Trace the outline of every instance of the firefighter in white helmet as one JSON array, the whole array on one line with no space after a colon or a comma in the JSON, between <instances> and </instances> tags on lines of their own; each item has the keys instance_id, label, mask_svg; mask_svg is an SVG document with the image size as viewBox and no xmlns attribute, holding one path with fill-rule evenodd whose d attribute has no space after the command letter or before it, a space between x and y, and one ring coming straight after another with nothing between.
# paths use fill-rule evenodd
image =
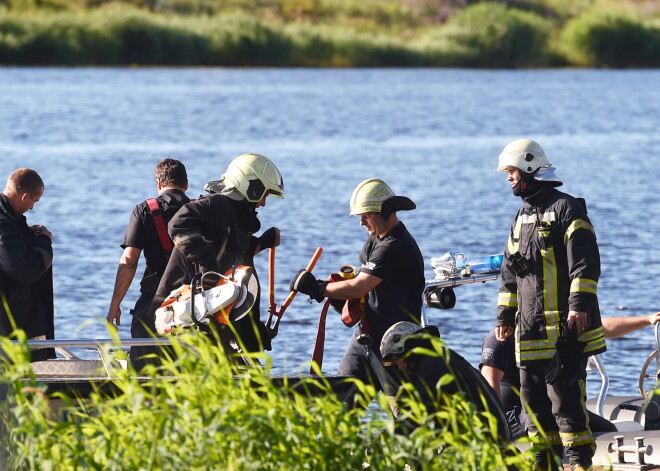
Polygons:
<instances>
[{"instance_id":1,"label":"firefighter in white helmet","mask_svg":"<svg viewBox=\"0 0 660 471\"><path fill-rule=\"evenodd\" d=\"M291 289L303 293L320 302L326 297L339 300L349 300L366 296L365 315L355 330L338 368L337 374L354 376L365 382L373 383L377 390L385 388L380 359L379 345L385 331L400 320L419 322L424 284L424 271L422 255L414 239L397 216L398 211L415 209L415 204L407 197L397 196L382 179L367 179L358 184L350 199L350 215L360 216L360 223L369 233L359 257L361 265L356 278L330 283L317 279L305 270L300 270L291 282ZM344 399L351 404L354 399L354 391L350 391Z\"/></svg>"},{"instance_id":2,"label":"firefighter in white helmet","mask_svg":"<svg viewBox=\"0 0 660 471\"><path fill-rule=\"evenodd\" d=\"M154 307L159 306L170 292L184 284L190 283L195 273L211 271L222 273L238 265L246 265L254 268L253 258L259 251L280 245L280 230L275 227L269 228L258 237L254 235L260 231L261 224L257 216L257 208L266 206L267 196L284 198L284 187L281 173L272 161L260 154L246 153L233 159L220 179L208 182L203 188L209 193L183 206L172 219L168 227L169 232L175 247L154 298ZM258 291L251 312L232 324L240 336L240 343L249 351L270 350L270 340L260 319ZM232 329L226 328L222 333L230 335Z\"/></svg>"},{"instance_id":3,"label":"firefighter in white helmet","mask_svg":"<svg viewBox=\"0 0 660 471\"><path fill-rule=\"evenodd\" d=\"M598 305L597 292L600 265L599 252L594 229L588 217L585 202L555 189L562 184L541 146L533 140L519 139L507 145L500 155L497 170L506 173L514 195L521 197L524 203L514 218L505 251L505 261L502 267L502 283L498 298L496 332L498 340L503 341L516 330L516 359L520 372L522 402L534 412L554 454L543 451L537 452L536 459L539 469L559 469L563 451L574 469L590 469L595 444L588 425L585 402L585 368L588 356L604 352L606 348ZM530 436L541 436L533 422L528 429Z\"/></svg>"},{"instance_id":4,"label":"firefighter in white helmet","mask_svg":"<svg viewBox=\"0 0 660 471\"><path fill-rule=\"evenodd\" d=\"M428 414L433 416L441 429L447 426L443 421L443 414L435 414L449 403L448 396L462 394L466 400L471 402L479 413L488 412L497 420L497 429L491 430L492 438L501 444L510 441L510 433L507 420L494 391L476 369L463 358L440 341L438 328L434 326L422 327L414 322L402 321L395 324L386 331L381 341L380 348L383 365L396 365L402 374L400 380L411 384L415 392L414 399L423 403ZM407 413L403 409L410 403L401 396L408 396L411 388L399 390L395 396L386 395L398 427L405 434L422 425L417 419L426 419L414 413ZM451 375L454 381L446 381L445 375ZM489 420L482 416L483 421Z\"/></svg>"}]
</instances>

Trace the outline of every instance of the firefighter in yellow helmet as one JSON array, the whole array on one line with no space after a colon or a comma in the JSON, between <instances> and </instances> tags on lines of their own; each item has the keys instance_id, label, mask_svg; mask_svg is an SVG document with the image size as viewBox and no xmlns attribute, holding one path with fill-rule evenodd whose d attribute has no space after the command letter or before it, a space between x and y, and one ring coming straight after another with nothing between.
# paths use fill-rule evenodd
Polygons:
<instances>
[{"instance_id":1,"label":"firefighter in yellow helmet","mask_svg":"<svg viewBox=\"0 0 660 471\"><path fill-rule=\"evenodd\" d=\"M159 306L170 292L191 281L196 273L211 271L222 273L238 265L246 265L254 269L253 256L263 250L280 244L280 230L275 227L268 228L259 237L255 236L261 229L261 224L257 216L257 209L266 205L267 197L284 198L284 188L282 176L279 170L271 160L261 154L245 153L233 159L220 179L208 182L204 188L208 193L182 207L172 219L168 226L169 233L175 246L154 298L154 309ZM232 323L239 335L241 344L249 351L258 351L264 348L270 350L270 340L260 319L259 304L259 294L257 290L252 308L248 313ZM231 329L225 328L220 335L231 335ZM223 339L223 345L231 344L231 339Z\"/></svg>"},{"instance_id":2,"label":"firefighter in yellow helmet","mask_svg":"<svg viewBox=\"0 0 660 471\"><path fill-rule=\"evenodd\" d=\"M585 369L588 356L604 352L606 348L598 305L597 292L600 264L599 252L594 229L588 217L585 202L557 190L562 183L540 145L531 139L518 139L508 144L499 156L498 172L506 172L514 195L522 198L523 204L514 217L505 251L505 261L502 267L502 283L498 297L496 332L498 340L503 341L515 332L516 359L520 372L522 402L534 412L554 454L543 452L536 453L538 469L558 469L564 451L573 469L590 468L595 445L586 416ZM541 437L533 422L528 429L530 436Z\"/></svg>"},{"instance_id":3,"label":"firefighter in yellow helmet","mask_svg":"<svg viewBox=\"0 0 660 471\"><path fill-rule=\"evenodd\" d=\"M398 211L415 209L415 204L407 197L397 196L382 179L368 179L358 184L350 199L350 215L359 216L361 225L365 227L368 237L359 256L361 264L358 275L352 279L330 283L315 279L313 275L305 270L300 270L291 282L291 289L303 293L320 302L326 297L341 300L348 300L366 296L365 319L357 326L340 363L337 373L341 375L353 375L364 382L373 383L378 391L387 387L388 375L383 373L379 348L382 336L388 328L400 321L419 322L424 284L423 257L414 239L397 215ZM344 399L352 403L355 391L350 391ZM390 367L390 372L396 376L396 368Z\"/></svg>"}]
</instances>

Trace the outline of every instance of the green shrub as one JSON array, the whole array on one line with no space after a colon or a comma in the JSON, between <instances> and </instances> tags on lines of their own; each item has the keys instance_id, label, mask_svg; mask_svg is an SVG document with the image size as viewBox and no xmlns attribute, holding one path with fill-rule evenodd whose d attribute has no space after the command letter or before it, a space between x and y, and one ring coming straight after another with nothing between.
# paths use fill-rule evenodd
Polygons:
<instances>
[{"instance_id":1,"label":"green shrub","mask_svg":"<svg viewBox=\"0 0 660 471\"><path fill-rule=\"evenodd\" d=\"M660 66L660 27L649 24L645 24L642 20L619 11L605 10L590 10L568 22L561 35L568 59L577 65L590 66L629 67L655 67Z\"/></svg>"},{"instance_id":2,"label":"green shrub","mask_svg":"<svg viewBox=\"0 0 660 471\"><path fill-rule=\"evenodd\" d=\"M222 15L197 20L200 26L210 41L210 46L203 63L209 65L236 66L278 66L288 65L293 46L290 40L281 29L266 26L263 22L252 16L240 13Z\"/></svg>"},{"instance_id":3,"label":"green shrub","mask_svg":"<svg viewBox=\"0 0 660 471\"><path fill-rule=\"evenodd\" d=\"M445 26L429 34L419 42L419 46L434 58L438 65L478 67L506 67L539 66L545 65L549 60L545 47L550 27L549 22L534 14L507 8L501 4L488 2L472 5L461 11Z\"/></svg>"},{"instance_id":4,"label":"green shrub","mask_svg":"<svg viewBox=\"0 0 660 471\"><path fill-rule=\"evenodd\" d=\"M421 65L423 60L420 54L399 39L386 36L355 32L353 29L304 24L290 27L286 30L295 46L294 55L291 59L291 64L298 66L372 67L385 66L410 66Z\"/></svg>"},{"instance_id":5,"label":"green shrub","mask_svg":"<svg viewBox=\"0 0 660 471\"><path fill-rule=\"evenodd\" d=\"M0 364L0 384L3 394L0 408L5 436L0 448L0 458L4 457L3 470L64 470L75 469L122 470L205 470L209 469L252 470L308 469L316 470L361 469L365 465L374 470L402 469L407 464L427 470L505 469L507 462L526 470L525 455L505 458L489 436L489 424L476 419L472 405L455 396L437 411L446 427L438 428L432 417L425 418L424 407L409 403L422 426L409 435L396 434L391 421L384 420L387 402L381 395L375 407L347 410L336 398L329 385L322 380L308 378L274 383L267 357L261 357L267 367L244 370L230 363L222 352L203 338L187 336L173 346L177 359L165 362L162 370L151 369L149 379L140 381L132 371L118 371L112 385L117 393L104 394L100 388L87 399L76 399L62 394L48 395L45 387L36 382L27 362L28 352L25 344L12 344L6 339L0 339L0 345L6 353ZM56 399L64 399L68 422L58 422L51 419L51 409ZM316 395L305 394L305 387L316 390Z\"/></svg>"}]
</instances>

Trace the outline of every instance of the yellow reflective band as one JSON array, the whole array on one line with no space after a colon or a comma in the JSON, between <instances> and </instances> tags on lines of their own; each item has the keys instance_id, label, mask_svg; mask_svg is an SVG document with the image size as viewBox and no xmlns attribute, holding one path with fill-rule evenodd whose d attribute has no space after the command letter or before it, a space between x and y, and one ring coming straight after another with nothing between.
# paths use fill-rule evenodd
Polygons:
<instances>
[{"instance_id":1,"label":"yellow reflective band","mask_svg":"<svg viewBox=\"0 0 660 471\"><path fill-rule=\"evenodd\" d=\"M548 348L554 348L557 342L550 339L536 339L534 340L524 340L520 342L522 350L528 350Z\"/></svg>"},{"instance_id":2,"label":"yellow reflective band","mask_svg":"<svg viewBox=\"0 0 660 471\"><path fill-rule=\"evenodd\" d=\"M588 353L603 349L606 347L606 342L604 336L603 338L596 340L590 342L585 346L584 353Z\"/></svg>"},{"instance_id":3,"label":"yellow reflective band","mask_svg":"<svg viewBox=\"0 0 660 471\"><path fill-rule=\"evenodd\" d=\"M599 339L604 337L604 331L602 326L597 327L597 328L583 332L578 339L583 342L591 342Z\"/></svg>"},{"instance_id":4,"label":"yellow reflective band","mask_svg":"<svg viewBox=\"0 0 660 471\"><path fill-rule=\"evenodd\" d=\"M531 429L528 433L528 436L535 439L535 441L549 445L560 445L562 442L559 433L555 431L545 433L538 430L531 431Z\"/></svg>"},{"instance_id":5,"label":"yellow reflective band","mask_svg":"<svg viewBox=\"0 0 660 471\"><path fill-rule=\"evenodd\" d=\"M175 246L178 247L182 245L186 245L192 241L199 240L203 238L201 233L194 233L192 234L188 234L179 236L175 236L172 240Z\"/></svg>"},{"instance_id":6,"label":"yellow reflective band","mask_svg":"<svg viewBox=\"0 0 660 471\"><path fill-rule=\"evenodd\" d=\"M570 225L567 229L564 236L564 244L566 245L572 236L574 232L580 229L585 229L591 231L593 234L594 232L593 226L590 223L583 219L575 219Z\"/></svg>"},{"instance_id":7,"label":"yellow reflective band","mask_svg":"<svg viewBox=\"0 0 660 471\"><path fill-rule=\"evenodd\" d=\"M519 243L521 231L522 221L522 217L518 217L514 226L513 233L509 236L507 244L507 251L511 254L518 252L519 248Z\"/></svg>"},{"instance_id":8,"label":"yellow reflective band","mask_svg":"<svg viewBox=\"0 0 660 471\"><path fill-rule=\"evenodd\" d=\"M594 439L589 430L588 430L577 433L570 433L560 432L561 441L564 446L569 447L573 447L581 445L585 445L593 443Z\"/></svg>"},{"instance_id":9,"label":"yellow reflective band","mask_svg":"<svg viewBox=\"0 0 660 471\"><path fill-rule=\"evenodd\" d=\"M497 306L511 307L516 308L518 307L518 298L516 293L499 292L498 297Z\"/></svg>"},{"instance_id":10,"label":"yellow reflective band","mask_svg":"<svg viewBox=\"0 0 660 471\"><path fill-rule=\"evenodd\" d=\"M518 356L517 357L518 361L522 362L527 361L533 361L537 360L550 359L554 357L555 351L553 348L552 350L532 351L521 351L517 352Z\"/></svg>"},{"instance_id":11,"label":"yellow reflective band","mask_svg":"<svg viewBox=\"0 0 660 471\"><path fill-rule=\"evenodd\" d=\"M578 292L583 292L590 293L596 295L597 293L598 283L597 281L585 278L576 278L571 281L570 291L571 293Z\"/></svg>"},{"instance_id":12,"label":"yellow reflective band","mask_svg":"<svg viewBox=\"0 0 660 471\"><path fill-rule=\"evenodd\" d=\"M541 255L543 262L543 302L545 323L546 337L551 340L556 341L559 337L560 332L559 325L559 310L558 293L557 289L558 285L558 273L554 249L555 248L551 247L547 250L541 249Z\"/></svg>"}]
</instances>

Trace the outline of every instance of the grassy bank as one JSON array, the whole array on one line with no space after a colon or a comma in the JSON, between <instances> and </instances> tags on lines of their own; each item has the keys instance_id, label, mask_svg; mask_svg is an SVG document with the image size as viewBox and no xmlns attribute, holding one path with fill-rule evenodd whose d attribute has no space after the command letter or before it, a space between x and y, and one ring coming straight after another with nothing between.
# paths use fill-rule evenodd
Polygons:
<instances>
[{"instance_id":1,"label":"grassy bank","mask_svg":"<svg viewBox=\"0 0 660 471\"><path fill-rule=\"evenodd\" d=\"M75 469L124 470L198 470L215 469L238 470L303 469L316 470L359 469L382 470L403 469L406 463L413 469L456 471L470 469L504 470L508 466L519 470L531 469L524 455L508 453L506 459L493 441L489 421L480 419L473 406L457 397L449 398L432 417L421 405L409 406L415 420L425 425L406 435L396 434L391 422L383 419L388 408L385 399L367 410L346 410L326 384L314 398L304 394L304 389L287 384L276 388L270 378L270 369L245 371L231 366L221 351L199 338L188 338L193 349L176 346L178 359L165 364L165 376L176 376L176 382L163 379L140 382L129 372L118 372L119 376L113 383L119 393L109 398L97 392L84 401L62 395L48 396L43 387L31 377L26 347L1 339L0 345L7 354L1 365L3 439L1 453L5 461L3 470L70 470ZM53 421L55 399L63 399L68 422ZM312 381L303 379L303 384L312 387Z\"/></svg>"},{"instance_id":2,"label":"grassy bank","mask_svg":"<svg viewBox=\"0 0 660 471\"><path fill-rule=\"evenodd\" d=\"M0 65L166 65L185 66L407 66L440 67L526 67L563 66L656 67L660 65L660 9L651 2L628 2L548 0L523 0L504 2L478 2L463 0L365 0L358 2L346 0L283 0L272 2L257 0L138 0L128 3L93 0L0 0Z\"/></svg>"}]
</instances>

